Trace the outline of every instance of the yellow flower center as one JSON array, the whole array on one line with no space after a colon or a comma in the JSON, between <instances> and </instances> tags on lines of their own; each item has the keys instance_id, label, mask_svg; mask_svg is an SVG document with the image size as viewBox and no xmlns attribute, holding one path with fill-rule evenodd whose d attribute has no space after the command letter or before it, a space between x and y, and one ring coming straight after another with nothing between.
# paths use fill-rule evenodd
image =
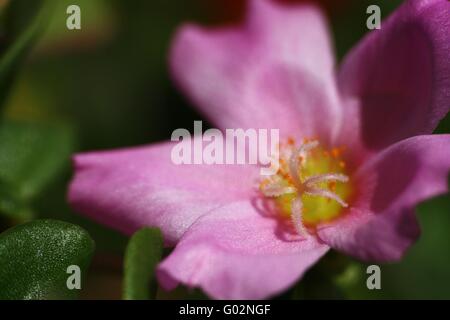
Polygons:
<instances>
[{"instance_id":1,"label":"yellow flower center","mask_svg":"<svg viewBox=\"0 0 450 320\"><path fill-rule=\"evenodd\" d=\"M265 196L274 198L277 209L281 217L290 219L295 229L299 234L303 234L320 223L337 218L348 205L348 200L352 192L349 178L346 174L346 165L342 158L343 148L334 148L328 151L319 145L318 141L305 139L299 147L293 139L289 139L287 143L280 145L279 168L277 174L261 179L260 190Z\"/></svg>"}]
</instances>

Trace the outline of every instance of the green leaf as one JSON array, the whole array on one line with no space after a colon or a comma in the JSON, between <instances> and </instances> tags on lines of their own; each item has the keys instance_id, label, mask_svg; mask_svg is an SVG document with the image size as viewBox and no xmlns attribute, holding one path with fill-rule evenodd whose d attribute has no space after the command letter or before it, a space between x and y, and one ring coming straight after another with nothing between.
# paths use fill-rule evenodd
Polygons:
<instances>
[{"instance_id":1,"label":"green leaf","mask_svg":"<svg viewBox=\"0 0 450 320\"><path fill-rule=\"evenodd\" d=\"M25 201L19 197L19 191L17 187L3 180L0 180L0 214L13 220L26 222L33 218L33 212L26 201Z\"/></svg>"},{"instance_id":2,"label":"green leaf","mask_svg":"<svg viewBox=\"0 0 450 320\"><path fill-rule=\"evenodd\" d=\"M5 29L7 42L6 49L0 53L0 107L4 104L17 68L24 59L32 47L37 37L43 30L44 24L48 19L49 10L48 1L33 1L15 0L10 3L6 11L6 21L7 25Z\"/></svg>"},{"instance_id":3,"label":"green leaf","mask_svg":"<svg viewBox=\"0 0 450 320\"><path fill-rule=\"evenodd\" d=\"M0 127L0 213L9 217L23 220L31 217L29 203L51 180L63 167L68 161L73 148L73 133L70 128L60 125L53 125L35 124L20 122L4 122Z\"/></svg>"},{"instance_id":4,"label":"green leaf","mask_svg":"<svg viewBox=\"0 0 450 320\"><path fill-rule=\"evenodd\" d=\"M79 227L68 223L54 220L37 220L11 228L0 235L0 299L75 299L80 291L76 289L69 290L67 286L67 279L72 275L67 272L69 266L75 265L80 267L82 280L87 271L94 249L94 243L86 231ZM80 287L83 288L83 280Z\"/></svg>"},{"instance_id":5,"label":"green leaf","mask_svg":"<svg viewBox=\"0 0 450 320\"><path fill-rule=\"evenodd\" d=\"M129 300L134 300L155 299L157 286L154 274L157 263L161 260L163 249L163 238L160 230L156 228L143 228L135 233L130 240L126 250L125 256L123 298Z\"/></svg>"}]
</instances>

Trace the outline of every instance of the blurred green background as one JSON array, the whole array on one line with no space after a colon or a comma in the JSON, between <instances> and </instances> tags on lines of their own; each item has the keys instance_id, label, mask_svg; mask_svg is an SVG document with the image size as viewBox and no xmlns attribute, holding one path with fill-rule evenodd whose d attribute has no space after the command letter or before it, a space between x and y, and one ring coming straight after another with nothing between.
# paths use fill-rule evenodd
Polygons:
<instances>
[{"instance_id":1,"label":"blurred green background","mask_svg":"<svg viewBox=\"0 0 450 320\"><path fill-rule=\"evenodd\" d=\"M53 218L78 224L88 231L96 243L96 253L81 298L121 298L122 260L127 239L113 231L89 221L71 211L66 202L67 185L71 177L70 154L85 150L98 150L145 144L169 138L173 130L180 127L191 128L193 121L202 118L174 86L168 73L167 52L176 28L184 22L193 21L204 24L218 25L240 21L245 9L245 1L209 0L153 1L93 0L13 1L17 15L8 19L5 13L10 1L0 0L2 28L0 32L0 54L4 54L11 43L15 30L26 30L34 23L41 4L45 5L46 11L40 19L36 43L17 73L11 76L5 86L0 82L0 101L4 100L0 141L0 232L15 224L35 218ZM309 273L301 285L292 289L299 297L320 298L344 297L351 298L450 298L450 202L447 195L423 204L419 209L419 218L423 233L420 239L401 263L382 266L382 290L369 291L365 286L365 265L350 260L345 269L329 273L330 265L345 258L332 254ZM366 7L371 4L379 4L384 18L402 1L348 0L315 1L323 6L329 16L338 60L366 33ZM82 15L82 30L68 30L66 26L66 7L72 4L80 5ZM450 132L450 120L448 116L439 128L438 132ZM5 95L11 82L12 90ZM171 297L161 292L161 297Z\"/></svg>"}]
</instances>

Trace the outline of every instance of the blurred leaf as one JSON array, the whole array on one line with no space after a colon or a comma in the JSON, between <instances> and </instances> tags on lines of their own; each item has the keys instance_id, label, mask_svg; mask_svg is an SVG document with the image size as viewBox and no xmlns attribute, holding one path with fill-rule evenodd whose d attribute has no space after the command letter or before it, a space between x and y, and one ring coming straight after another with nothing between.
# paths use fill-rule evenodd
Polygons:
<instances>
[{"instance_id":1,"label":"blurred leaf","mask_svg":"<svg viewBox=\"0 0 450 320\"><path fill-rule=\"evenodd\" d=\"M30 24L37 15L39 11L43 6L45 0L36 0L31 2L24 0L7 1L4 20L4 24L3 26L7 35L7 39L11 42L20 37L21 34L28 28Z\"/></svg>"},{"instance_id":2,"label":"blurred leaf","mask_svg":"<svg viewBox=\"0 0 450 320\"><path fill-rule=\"evenodd\" d=\"M56 54L73 53L91 49L102 45L113 35L116 13L112 10L110 0L57 0L52 10L52 14L46 27L46 31L40 39L36 49L38 54L47 53ZM78 5L81 9L82 30L67 30L66 23L68 15L66 11L70 5Z\"/></svg>"},{"instance_id":3,"label":"blurred leaf","mask_svg":"<svg viewBox=\"0 0 450 320\"><path fill-rule=\"evenodd\" d=\"M153 299L156 295L157 286L154 275L156 264L161 260L163 249L163 238L160 230L156 228L143 228L135 233L130 240L125 255L125 270L123 294L123 298L129 300L134 300Z\"/></svg>"},{"instance_id":4,"label":"blurred leaf","mask_svg":"<svg viewBox=\"0 0 450 320\"><path fill-rule=\"evenodd\" d=\"M60 125L48 125L17 122L4 122L0 127L0 212L14 218L25 218L30 216L28 204L66 163L73 149L73 133L68 127Z\"/></svg>"},{"instance_id":5,"label":"blurred leaf","mask_svg":"<svg viewBox=\"0 0 450 320\"><path fill-rule=\"evenodd\" d=\"M5 181L0 180L0 213L9 218L14 220L21 221L26 221L30 220L33 216L33 212L28 206L28 204L19 197L19 192L17 189L17 187Z\"/></svg>"},{"instance_id":6,"label":"blurred leaf","mask_svg":"<svg viewBox=\"0 0 450 320\"><path fill-rule=\"evenodd\" d=\"M351 296L351 291L354 286L364 282L365 276L363 268L361 264L354 261L351 261L346 268L342 273L338 275L333 279L335 284L345 295L347 297Z\"/></svg>"},{"instance_id":7,"label":"blurred leaf","mask_svg":"<svg viewBox=\"0 0 450 320\"><path fill-rule=\"evenodd\" d=\"M7 25L5 29L7 42L6 47L0 54L0 106L2 106L6 98L13 79L14 74L18 66L24 59L31 48L38 34L42 31L44 22L48 13L47 1L34 1L16 0L9 3L6 13L6 21Z\"/></svg>"},{"instance_id":8,"label":"blurred leaf","mask_svg":"<svg viewBox=\"0 0 450 320\"><path fill-rule=\"evenodd\" d=\"M72 265L80 266L82 277L87 270L94 250L94 243L87 232L75 225L55 220L37 220L9 229L0 235L0 299L73 299L77 297L79 290L68 290L66 282L71 273L67 273L67 268Z\"/></svg>"},{"instance_id":9,"label":"blurred leaf","mask_svg":"<svg viewBox=\"0 0 450 320\"><path fill-rule=\"evenodd\" d=\"M352 261L345 256L331 249L314 267L307 271L301 280L289 290L276 298L279 299L290 299L294 300L307 299L345 299L345 293L339 281L340 279L342 281L349 277L345 275Z\"/></svg>"}]
</instances>

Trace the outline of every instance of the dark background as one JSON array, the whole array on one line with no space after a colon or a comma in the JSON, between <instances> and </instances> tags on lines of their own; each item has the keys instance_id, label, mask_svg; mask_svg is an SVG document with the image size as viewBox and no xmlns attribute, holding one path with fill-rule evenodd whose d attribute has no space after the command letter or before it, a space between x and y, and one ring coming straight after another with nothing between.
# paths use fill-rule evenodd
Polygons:
<instances>
[{"instance_id":1,"label":"dark background","mask_svg":"<svg viewBox=\"0 0 450 320\"><path fill-rule=\"evenodd\" d=\"M96 253L88 278L88 283L82 291L81 298L121 298L122 258L127 238L72 213L65 200L67 185L71 177L70 155L78 151L107 149L145 144L168 139L175 128L192 128L193 121L202 118L174 86L168 73L167 52L176 28L184 22L193 21L203 24L216 25L235 23L243 17L246 1L206 0L132 0L57 0L50 16L45 18L46 32L40 36L33 50L17 75L3 110L3 118L13 123L31 123L45 129L42 139L32 134L22 137L20 142L11 146L16 156L4 160L0 154L0 173L10 174L9 166L25 153L36 152L36 158L16 172L18 176L34 176L48 172L43 182L36 182L36 192L13 210L3 208L3 216L0 220L0 231L18 222L39 218L54 218L79 224L89 232L96 242ZM345 260L346 267L330 273L330 265L339 265L345 258L332 254L309 273L301 285L291 290L300 297L325 298L341 297L354 298L450 298L450 202L447 195L424 203L419 208L419 219L424 234L400 264L382 265L382 290L369 291L365 285L365 265L352 261ZM379 4L384 19L401 1L350 0L318 1L325 9L329 17L338 60L366 33L366 7L371 4ZM69 31L66 27L66 7L71 4L78 4L82 11L82 30ZM25 26L31 23L34 11L31 1L26 1L30 19L14 22ZM448 116L437 131L450 132L450 122ZM180 297L186 295L182 289L173 294L160 293L160 297ZM51 159L49 167L39 168L44 159ZM6 1L0 1L1 8Z\"/></svg>"}]
</instances>

